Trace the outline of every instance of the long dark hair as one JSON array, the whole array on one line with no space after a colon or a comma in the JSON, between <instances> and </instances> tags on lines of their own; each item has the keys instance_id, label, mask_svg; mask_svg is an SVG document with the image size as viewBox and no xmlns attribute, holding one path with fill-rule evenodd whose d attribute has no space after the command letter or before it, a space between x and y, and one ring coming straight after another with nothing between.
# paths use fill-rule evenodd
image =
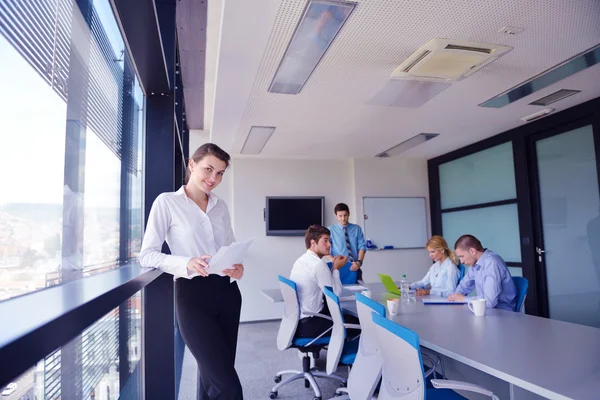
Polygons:
<instances>
[{"instance_id":1,"label":"long dark hair","mask_svg":"<svg viewBox=\"0 0 600 400\"><path fill-rule=\"evenodd\" d=\"M211 143L205 143L196 150L191 158L196 164L203 159L206 155L212 155L216 157L220 160L226 163L229 167L231 156L221 148L215 144ZM191 173L189 165L186 168L185 184L187 184L189 180Z\"/></svg>"}]
</instances>

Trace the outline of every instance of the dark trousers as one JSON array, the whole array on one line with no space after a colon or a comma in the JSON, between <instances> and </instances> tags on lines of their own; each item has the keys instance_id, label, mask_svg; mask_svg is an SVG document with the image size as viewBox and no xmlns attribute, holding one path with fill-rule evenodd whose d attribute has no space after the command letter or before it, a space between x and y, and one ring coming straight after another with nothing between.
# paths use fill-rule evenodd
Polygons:
<instances>
[{"instance_id":1,"label":"dark trousers","mask_svg":"<svg viewBox=\"0 0 600 400\"><path fill-rule=\"evenodd\" d=\"M237 283L230 283L230 278L216 275L210 275L206 277L197 277L193 279L177 279L176 284L176 306L178 322L182 337L196 360L198 365L198 377L197 400L238 400L243 398L242 387L234 367L241 306L241 296Z\"/></svg>"},{"instance_id":2,"label":"dark trousers","mask_svg":"<svg viewBox=\"0 0 600 400\"><path fill-rule=\"evenodd\" d=\"M315 338L333 326L333 321L319 317L307 317L300 319L294 336L296 338ZM355 324L359 324L358 318L345 314L343 316L345 323ZM349 329L347 332L347 337L353 337L359 334L360 330ZM331 315L327 307L327 303L325 301L323 309L318 313L326 315ZM322 336L325 337L331 336L331 330Z\"/></svg>"}]
</instances>

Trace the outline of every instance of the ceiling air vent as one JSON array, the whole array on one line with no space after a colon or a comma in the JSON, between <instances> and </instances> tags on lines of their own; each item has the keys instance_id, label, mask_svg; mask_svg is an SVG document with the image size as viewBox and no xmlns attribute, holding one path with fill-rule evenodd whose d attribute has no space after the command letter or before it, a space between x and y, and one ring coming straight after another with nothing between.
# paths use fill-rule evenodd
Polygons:
<instances>
[{"instance_id":1,"label":"ceiling air vent","mask_svg":"<svg viewBox=\"0 0 600 400\"><path fill-rule=\"evenodd\" d=\"M581 92L578 90L562 89L541 98L529 104L531 105L546 106Z\"/></svg>"},{"instance_id":2,"label":"ceiling air vent","mask_svg":"<svg viewBox=\"0 0 600 400\"><path fill-rule=\"evenodd\" d=\"M392 74L391 79L415 79L440 82L449 82L461 80L494 61L513 48L506 46L477 42L442 39L432 39L406 59Z\"/></svg>"}]
</instances>

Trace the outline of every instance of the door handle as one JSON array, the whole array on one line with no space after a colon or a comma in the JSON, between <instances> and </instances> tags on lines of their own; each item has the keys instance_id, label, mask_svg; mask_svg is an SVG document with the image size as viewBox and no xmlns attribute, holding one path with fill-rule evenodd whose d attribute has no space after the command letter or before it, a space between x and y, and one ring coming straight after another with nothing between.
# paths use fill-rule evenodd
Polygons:
<instances>
[{"instance_id":1,"label":"door handle","mask_svg":"<svg viewBox=\"0 0 600 400\"><path fill-rule=\"evenodd\" d=\"M538 247L536 247L536 252L538 255L538 260L541 264L542 260L542 253L545 253L545 251Z\"/></svg>"}]
</instances>

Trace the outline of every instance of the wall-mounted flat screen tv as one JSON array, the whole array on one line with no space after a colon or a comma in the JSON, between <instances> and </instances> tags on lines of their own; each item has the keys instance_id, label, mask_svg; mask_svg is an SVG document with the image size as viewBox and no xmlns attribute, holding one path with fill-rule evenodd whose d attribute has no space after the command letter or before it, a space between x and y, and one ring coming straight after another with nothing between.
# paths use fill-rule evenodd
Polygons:
<instances>
[{"instance_id":1,"label":"wall-mounted flat screen tv","mask_svg":"<svg viewBox=\"0 0 600 400\"><path fill-rule=\"evenodd\" d=\"M266 197L265 219L266 223L266 236L304 236L306 229L311 225L323 225L324 197Z\"/></svg>"}]
</instances>

